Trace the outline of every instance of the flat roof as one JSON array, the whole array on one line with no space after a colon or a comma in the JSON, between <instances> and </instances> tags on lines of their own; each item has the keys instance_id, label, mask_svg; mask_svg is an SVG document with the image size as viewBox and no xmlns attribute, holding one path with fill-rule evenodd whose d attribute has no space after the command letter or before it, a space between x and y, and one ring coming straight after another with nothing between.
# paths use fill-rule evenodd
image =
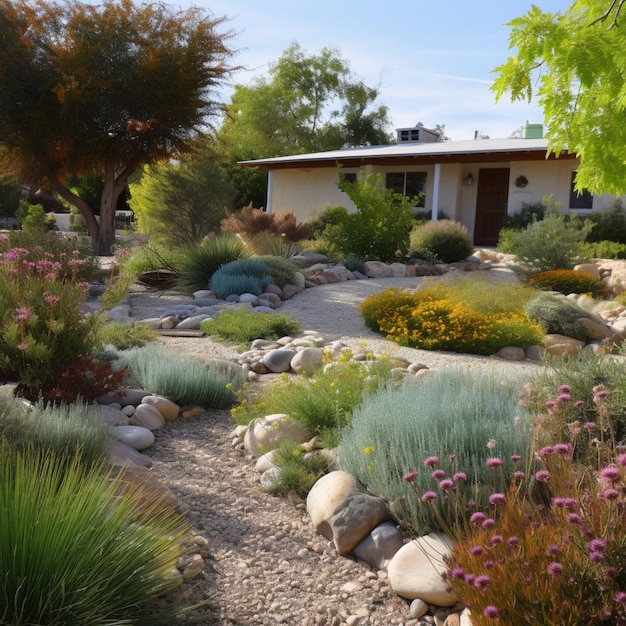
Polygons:
<instances>
[{"instance_id":1,"label":"flat roof","mask_svg":"<svg viewBox=\"0 0 626 626\"><path fill-rule=\"evenodd\" d=\"M423 163L485 161L489 160L502 161L510 157L519 160L538 160L556 157L552 154L548 155L548 142L546 138L534 139L514 138L516 139L483 139L426 143L412 142L379 146L370 146L246 161L240 161L239 165L269 169L277 169L307 166L312 167L320 167L327 166L331 163L339 163L345 166L354 167L375 161L379 163ZM576 157L564 151L560 158Z\"/></svg>"}]
</instances>

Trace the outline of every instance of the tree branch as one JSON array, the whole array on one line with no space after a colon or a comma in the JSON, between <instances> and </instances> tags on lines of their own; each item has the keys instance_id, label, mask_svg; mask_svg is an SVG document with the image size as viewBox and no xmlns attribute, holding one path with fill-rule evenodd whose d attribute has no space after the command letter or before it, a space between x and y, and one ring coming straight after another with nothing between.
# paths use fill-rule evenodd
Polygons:
<instances>
[{"instance_id":1,"label":"tree branch","mask_svg":"<svg viewBox=\"0 0 626 626\"><path fill-rule=\"evenodd\" d=\"M617 9L614 16L610 27L608 28L613 28L617 27L617 22L624 4L625 4L626 0L612 0L611 5L603 15L589 24L588 27L590 27L600 22L603 22L607 20L617 5Z\"/></svg>"}]
</instances>

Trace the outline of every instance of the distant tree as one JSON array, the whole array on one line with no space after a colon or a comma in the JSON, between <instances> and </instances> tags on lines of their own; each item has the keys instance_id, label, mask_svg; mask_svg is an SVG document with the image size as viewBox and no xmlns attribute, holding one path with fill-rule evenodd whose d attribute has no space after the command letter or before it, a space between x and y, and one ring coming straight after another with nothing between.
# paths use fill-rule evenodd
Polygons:
<instances>
[{"instance_id":1,"label":"distant tree","mask_svg":"<svg viewBox=\"0 0 626 626\"><path fill-rule=\"evenodd\" d=\"M242 207L250 202L255 206L264 205L266 172L259 173L252 168L246 168L244 173L238 171L237 161L329 150L352 146L388 144L393 141L387 107L375 104L379 94L378 88L369 86L354 76L347 62L335 48L324 48L315 54L309 54L294 42L269 69L269 77L257 77L248 85L236 84L220 134L228 153L232 178L240 190L239 203Z\"/></svg>"},{"instance_id":2,"label":"distant tree","mask_svg":"<svg viewBox=\"0 0 626 626\"><path fill-rule=\"evenodd\" d=\"M227 64L233 52L225 46L230 34L216 31L225 19L212 17L200 8L178 10L161 3L135 4L130 0L105 0L94 5L70 0L59 4L42 0L0 0L0 143L3 147L0 173L14 173L29 184L50 189L80 211L90 232L94 253L108 254L114 241L115 208L132 173L144 165L179 156L193 148L195 137L221 108L213 93L234 68ZM70 189L67 176L99 176L103 186L99 201L100 223L95 220L94 207Z\"/></svg>"},{"instance_id":3,"label":"distant tree","mask_svg":"<svg viewBox=\"0 0 626 626\"><path fill-rule=\"evenodd\" d=\"M626 13L621 13L626 0L576 0L564 12L550 13L533 6L525 15L510 22L510 47L517 50L505 63L497 68L498 77L493 86L497 99L509 92L512 100L532 100L535 96L543 109L549 148L557 154L564 149L578 154L581 162L575 179L578 190L585 188L593 193L626 194L626 46Z\"/></svg>"},{"instance_id":4,"label":"distant tree","mask_svg":"<svg viewBox=\"0 0 626 626\"><path fill-rule=\"evenodd\" d=\"M141 177L137 183L131 183L129 187L131 196L128 203L135 215L135 220L139 231L148 234L151 238L170 245L181 245L199 241L211 232L220 232L220 222L229 210L234 209L233 200L234 192L224 177L223 171L213 154L204 154L202 158L186 158L175 164L166 164L151 166L146 166Z\"/></svg>"}]
</instances>

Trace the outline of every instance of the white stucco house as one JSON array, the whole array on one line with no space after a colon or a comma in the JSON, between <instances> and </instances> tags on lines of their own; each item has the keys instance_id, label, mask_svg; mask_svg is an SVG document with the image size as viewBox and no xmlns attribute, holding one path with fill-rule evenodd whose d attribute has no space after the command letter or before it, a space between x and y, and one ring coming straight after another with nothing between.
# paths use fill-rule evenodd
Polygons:
<instances>
[{"instance_id":1,"label":"white stucco house","mask_svg":"<svg viewBox=\"0 0 626 626\"><path fill-rule=\"evenodd\" d=\"M576 194L573 189L575 171L579 162L575 154L547 155L547 140L543 138L541 125L527 124L520 139L482 139L440 142L434 132L420 126L397 131L397 143L392 145L372 146L240 162L241 166L256 167L268 170L268 193L266 210L273 213L293 211L301 222L318 215L330 206L343 206L350 211L356 210L347 195L338 188L340 166L346 176L355 178L362 167L368 172L381 174L383 184L409 196L424 192L421 206L416 210L431 211L434 219L441 213L464 224L476 245L490 246L496 244L504 215L517 213L523 205L540 202L544 196L551 195L566 212L588 213L605 210L613 206L617 198L609 195Z\"/></svg>"}]
</instances>

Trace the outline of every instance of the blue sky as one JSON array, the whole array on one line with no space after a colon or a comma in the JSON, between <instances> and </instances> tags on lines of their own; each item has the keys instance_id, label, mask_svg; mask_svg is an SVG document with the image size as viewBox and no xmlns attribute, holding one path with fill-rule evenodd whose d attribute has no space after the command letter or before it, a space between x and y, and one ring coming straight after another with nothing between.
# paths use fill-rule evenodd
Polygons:
<instances>
[{"instance_id":1,"label":"blue sky","mask_svg":"<svg viewBox=\"0 0 626 626\"><path fill-rule=\"evenodd\" d=\"M341 0L179 0L178 4L186 7L193 4L209 9L216 15L230 18L222 29L232 29L237 34L229 43L238 52L233 61L247 68L233 76L233 83L248 84L254 76L267 75L268 64L277 60L291 43L296 42L311 54L325 47L337 47L354 72L369 85L379 85L381 96L378 103L388 106L394 128L414 126L419 121L426 126L445 125L447 135L453 140L472 139L476 130L493 138L508 137L526 122L543 123L542 113L537 104L511 103L507 96L497 105L489 88L494 79L493 69L507 60L509 28L504 23L527 12L531 5L531 0L475 0L471 2L456 0ZM534 4L546 11L563 11L571 4L566 0L534 0Z\"/></svg>"}]
</instances>

